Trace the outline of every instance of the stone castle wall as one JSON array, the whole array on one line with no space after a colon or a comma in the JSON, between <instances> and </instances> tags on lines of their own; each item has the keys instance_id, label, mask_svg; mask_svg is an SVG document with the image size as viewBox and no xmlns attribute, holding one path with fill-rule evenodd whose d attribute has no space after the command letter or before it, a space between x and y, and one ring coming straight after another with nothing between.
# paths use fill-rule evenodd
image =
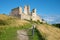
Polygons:
<instances>
[{"instance_id":1,"label":"stone castle wall","mask_svg":"<svg viewBox=\"0 0 60 40\"><path fill-rule=\"evenodd\" d=\"M20 15L19 14L19 8L16 8L11 10L11 14L9 15L14 16Z\"/></svg>"},{"instance_id":2,"label":"stone castle wall","mask_svg":"<svg viewBox=\"0 0 60 40\"><path fill-rule=\"evenodd\" d=\"M25 19L30 20L31 18L29 15L21 14L21 19Z\"/></svg>"},{"instance_id":3,"label":"stone castle wall","mask_svg":"<svg viewBox=\"0 0 60 40\"><path fill-rule=\"evenodd\" d=\"M11 14L13 16L19 17L20 19L24 19L31 20L32 18L32 21L37 21L38 19L41 23L42 21L42 20L36 13L36 9L33 9L31 13L30 10L30 6L25 6L24 8L24 12L22 11L22 7L17 7L19 8L12 9Z\"/></svg>"}]
</instances>

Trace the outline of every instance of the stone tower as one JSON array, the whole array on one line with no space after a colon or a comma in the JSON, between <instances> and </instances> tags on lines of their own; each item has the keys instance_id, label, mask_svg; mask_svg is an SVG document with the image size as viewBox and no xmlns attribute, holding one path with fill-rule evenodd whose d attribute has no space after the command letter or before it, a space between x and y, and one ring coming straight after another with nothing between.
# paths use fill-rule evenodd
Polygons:
<instances>
[{"instance_id":1,"label":"stone tower","mask_svg":"<svg viewBox=\"0 0 60 40\"><path fill-rule=\"evenodd\" d=\"M28 14L27 11L27 6L24 6L24 14L28 15L26 14Z\"/></svg>"},{"instance_id":2,"label":"stone tower","mask_svg":"<svg viewBox=\"0 0 60 40\"><path fill-rule=\"evenodd\" d=\"M24 8L24 12L27 16L30 12L30 7L29 6L25 6Z\"/></svg>"},{"instance_id":3,"label":"stone tower","mask_svg":"<svg viewBox=\"0 0 60 40\"><path fill-rule=\"evenodd\" d=\"M30 7L31 6L27 5L27 13L30 14Z\"/></svg>"},{"instance_id":4,"label":"stone tower","mask_svg":"<svg viewBox=\"0 0 60 40\"><path fill-rule=\"evenodd\" d=\"M19 14L22 14L22 7L19 7Z\"/></svg>"},{"instance_id":5,"label":"stone tower","mask_svg":"<svg viewBox=\"0 0 60 40\"><path fill-rule=\"evenodd\" d=\"M32 12L36 14L36 9L33 9Z\"/></svg>"},{"instance_id":6,"label":"stone tower","mask_svg":"<svg viewBox=\"0 0 60 40\"><path fill-rule=\"evenodd\" d=\"M32 19L33 21L36 20L36 9L33 9L32 12Z\"/></svg>"}]
</instances>

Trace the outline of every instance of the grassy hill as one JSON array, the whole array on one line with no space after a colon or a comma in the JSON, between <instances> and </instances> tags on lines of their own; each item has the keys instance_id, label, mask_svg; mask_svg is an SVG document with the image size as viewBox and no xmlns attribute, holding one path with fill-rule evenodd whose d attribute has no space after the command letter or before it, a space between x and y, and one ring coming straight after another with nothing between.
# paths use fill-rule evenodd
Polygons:
<instances>
[{"instance_id":1,"label":"grassy hill","mask_svg":"<svg viewBox=\"0 0 60 40\"><path fill-rule=\"evenodd\" d=\"M60 29L55 27L51 25L43 24L39 24L41 25L37 25L37 27L36 27L41 35L44 36L42 37L46 39L44 40L60 40Z\"/></svg>"},{"instance_id":2,"label":"grassy hill","mask_svg":"<svg viewBox=\"0 0 60 40\"><path fill-rule=\"evenodd\" d=\"M0 40L19 40L17 39L17 30L28 29L33 26L32 25L33 23L37 23L37 22L34 22L32 23L32 21L27 21L27 20L21 20L19 18L13 17L7 15L2 15L2 14L0 14ZM31 36L29 36L29 38L30 40L40 40L38 35L37 35L37 32L35 32L34 37L32 37L32 30L30 30L28 31L28 35L31 35ZM32 38L33 38L33 39Z\"/></svg>"},{"instance_id":3,"label":"grassy hill","mask_svg":"<svg viewBox=\"0 0 60 40\"><path fill-rule=\"evenodd\" d=\"M30 40L60 40L60 29L51 25L45 24L42 23L29 20L21 20L18 18L5 15L0 14L0 40L18 40L17 37L17 33L16 32L17 30L26 29L30 28L32 25L33 24L37 25L36 26L35 33L33 39L31 37L33 36L30 36ZM28 34L32 34L31 31L31 29L28 33Z\"/></svg>"},{"instance_id":4,"label":"grassy hill","mask_svg":"<svg viewBox=\"0 0 60 40\"><path fill-rule=\"evenodd\" d=\"M31 27L31 23L27 21L23 20L21 20L18 18L5 15L2 15L1 13L0 18L0 40L17 40L17 32L16 34L17 30L25 29L26 28L30 28Z\"/></svg>"},{"instance_id":5,"label":"grassy hill","mask_svg":"<svg viewBox=\"0 0 60 40\"><path fill-rule=\"evenodd\" d=\"M27 24L29 24L29 22L24 20L20 20L19 18L9 16L5 15L0 15L0 25L3 26L9 25L10 26L19 26L20 25L21 26Z\"/></svg>"}]
</instances>

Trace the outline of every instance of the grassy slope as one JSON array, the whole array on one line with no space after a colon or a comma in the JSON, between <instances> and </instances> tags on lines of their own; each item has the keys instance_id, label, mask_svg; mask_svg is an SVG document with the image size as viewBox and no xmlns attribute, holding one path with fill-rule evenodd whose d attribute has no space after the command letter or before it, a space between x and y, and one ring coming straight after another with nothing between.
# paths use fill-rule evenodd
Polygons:
<instances>
[{"instance_id":1,"label":"grassy slope","mask_svg":"<svg viewBox=\"0 0 60 40\"><path fill-rule=\"evenodd\" d=\"M44 38L46 39L44 40L60 40L60 29L50 25L44 24L39 24L41 25L37 25L37 27L36 27L39 31L43 37Z\"/></svg>"},{"instance_id":2,"label":"grassy slope","mask_svg":"<svg viewBox=\"0 0 60 40\"><path fill-rule=\"evenodd\" d=\"M30 23L27 21L18 19L18 18L11 17L6 15L0 15L0 40L17 40L17 35L16 31L19 30L27 28L30 28L31 27L31 23Z\"/></svg>"},{"instance_id":3,"label":"grassy slope","mask_svg":"<svg viewBox=\"0 0 60 40\"><path fill-rule=\"evenodd\" d=\"M31 27L31 23L27 21L24 20L21 20L17 18L11 17L10 16L6 16L6 15L0 15L0 40L17 40L17 33L16 33L17 30L25 29L25 28L30 28ZM59 35L60 34L60 29L59 28L54 27L50 25L47 25L47 24L38 24L36 28L38 29L36 30L35 34L34 34L33 40L45 40L41 38L45 38L46 40L60 40L60 35ZM36 22L33 22L33 23L36 23ZM39 30L37 31L37 30ZM29 32L30 32L30 31ZM39 31L39 32L38 31ZM37 36L38 35L38 36ZM42 35L42 36L41 36ZM40 39L39 39L40 38Z\"/></svg>"},{"instance_id":4,"label":"grassy slope","mask_svg":"<svg viewBox=\"0 0 60 40\"><path fill-rule=\"evenodd\" d=\"M11 17L11 16L7 16L7 15L0 15L0 40L19 40L17 39L17 33L16 32L17 32L17 30L26 29L30 28L32 26L30 22L24 20L21 20L17 18ZM37 35L37 32L35 32L33 39L31 38L30 37L32 37L32 31L31 30L28 31L31 34L31 36L29 36L30 40L39 40L39 38L38 38L39 36ZM29 34L28 34L29 35Z\"/></svg>"},{"instance_id":5,"label":"grassy slope","mask_svg":"<svg viewBox=\"0 0 60 40\"><path fill-rule=\"evenodd\" d=\"M7 26L5 25L14 26L20 26L18 25L22 26L29 23L29 22L24 20L20 20L20 19L9 16L5 15L0 15L0 26Z\"/></svg>"}]
</instances>

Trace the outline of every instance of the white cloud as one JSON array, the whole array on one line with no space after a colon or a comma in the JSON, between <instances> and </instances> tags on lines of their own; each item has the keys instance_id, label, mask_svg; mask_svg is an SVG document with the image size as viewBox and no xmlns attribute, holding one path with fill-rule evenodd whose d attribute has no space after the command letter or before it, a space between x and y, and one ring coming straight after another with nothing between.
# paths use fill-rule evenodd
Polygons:
<instances>
[{"instance_id":1,"label":"white cloud","mask_svg":"<svg viewBox=\"0 0 60 40\"><path fill-rule=\"evenodd\" d=\"M54 21L54 18L50 17L45 17L44 20L49 21Z\"/></svg>"},{"instance_id":2,"label":"white cloud","mask_svg":"<svg viewBox=\"0 0 60 40\"><path fill-rule=\"evenodd\" d=\"M49 23L60 23L60 16L43 16L43 19Z\"/></svg>"}]
</instances>

